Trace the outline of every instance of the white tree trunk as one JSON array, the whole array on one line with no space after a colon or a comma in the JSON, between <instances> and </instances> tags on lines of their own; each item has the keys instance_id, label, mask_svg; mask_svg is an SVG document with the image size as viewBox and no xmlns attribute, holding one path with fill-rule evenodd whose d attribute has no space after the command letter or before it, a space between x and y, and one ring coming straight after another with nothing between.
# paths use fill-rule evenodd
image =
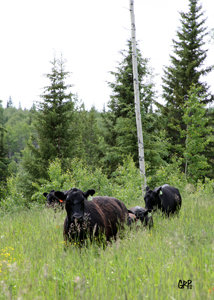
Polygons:
<instances>
[{"instance_id":1,"label":"white tree trunk","mask_svg":"<svg viewBox=\"0 0 214 300\"><path fill-rule=\"evenodd\" d=\"M145 192L146 184L145 164L144 155L143 135L142 130L142 126L140 109L139 90L138 74L137 63L136 42L135 32L136 32L135 24L134 9L134 0L130 0L130 4L131 24L131 28L132 48L132 58L133 74L134 94L135 108L136 122L137 130L138 144L139 160L139 164L140 172L143 178L142 191Z\"/></svg>"}]
</instances>

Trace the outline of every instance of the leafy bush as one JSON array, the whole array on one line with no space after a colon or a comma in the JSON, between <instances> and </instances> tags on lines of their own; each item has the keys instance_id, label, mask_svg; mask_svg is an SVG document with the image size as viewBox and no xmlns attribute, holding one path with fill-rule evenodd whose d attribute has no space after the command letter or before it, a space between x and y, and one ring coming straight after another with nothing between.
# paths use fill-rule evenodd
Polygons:
<instances>
[{"instance_id":1,"label":"leafy bush","mask_svg":"<svg viewBox=\"0 0 214 300\"><path fill-rule=\"evenodd\" d=\"M32 200L41 201L39 202L44 202L44 198L43 193L48 192L52 189L57 190L68 190L72 188L72 187L76 187L84 191L90 188L95 188L96 194L103 195L111 195L112 193L111 189L111 185L106 175L103 174L101 169L96 169L94 172L90 166L86 166L83 161L75 158L68 163L66 172L62 172L61 164L59 159L54 160L50 165L48 169L48 173L51 180L42 180L40 184L36 183L32 184L39 190L32 196Z\"/></svg>"},{"instance_id":2,"label":"leafy bush","mask_svg":"<svg viewBox=\"0 0 214 300\"><path fill-rule=\"evenodd\" d=\"M144 206L142 186L143 181L139 171L131 157L126 157L113 174L111 178L108 178L106 174L104 174L101 168L94 169L90 166L84 163L84 161L76 158L67 162L67 170L63 172L61 165L61 161L57 159L50 163L48 170L49 180L41 179L39 183L31 183L36 191L31 198L24 197L21 186L22 176L13 176L8 179L8 189L5 198L0 204L3 211L14 211L24 207L30 208L36 205L44 205L46 200L42 193L47 192L53 189L62 191L71 189L73 186L85 191L92 188L96 190L96 195L105 196L112 196L117 198L123 202L129 208L134 205ZM205 182L199 181L195 186L188 184L185 180L184 174L180 170L181 160L174 158L173 163L159 168L154 176L147 177L147 183L150 188L153 188L167 183L178 188L183 196L187 195L191 192L199 193L210 194L213 189L214 184L212 180L206 179Z\"/></svg>"},{"instance_id":3,"label":"leafy bush","mask_svg":"<svg viewBox=\"0 0 214 300\"><path fill-rule=\"evenodd\" d=\"M26 207L26 203L27 199L24 198L23 195L19 189L18 184L19 178L18 174L17 176L11 176L7 181L7 190L5 193L5 197L0 203L0 207L2 211L6 212L10 211L12 212L17 211L25 207Z\"/></svg>"},{"instance_id":4,"label":"leafy bush","mask_svg":"<svg viewBox=\"0 0 214 300\"><path fill-rule=\"evenodd\" d=\"M119 165L115 172L114 172L111 180L113 183L114 191L113 195L117 198L124 202L129 208L131 204L135 203L135 204L140 206L144 206L143 196L142 193L142 187L143 181L140 172L138 168L136 168L135 164L132 158L128 157L123 160L123 165Z\"/></svg>"},{"instance_id":5,"label":"leafy bush","mask_svg":"<svg viewBox=\"0 0 214 300\"><path fill-rule=\"evenodd\" d=\"M177 188L180 190L183 190L187 183L185 179L184 173L182 173L180 169L181 169L182 160L178 158L174 157L171 161L173 162L165 166L163 166L159 168L154 176L148 178L147 181L148 186L153 189L154 188L158 186L160 186L164 184L168 184Z\"/></svg>"}]
</instances>

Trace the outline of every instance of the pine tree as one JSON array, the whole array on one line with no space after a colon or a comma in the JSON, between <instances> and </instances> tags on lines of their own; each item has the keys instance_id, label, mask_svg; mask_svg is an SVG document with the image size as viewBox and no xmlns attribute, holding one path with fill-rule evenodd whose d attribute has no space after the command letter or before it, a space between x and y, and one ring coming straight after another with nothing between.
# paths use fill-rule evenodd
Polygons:
<instances>
[{"instance_id":1,"label":"pine tree","mask_svg":"<svg viewBox=\"0 0 214 300\"><path fill-rule=\"evenodd\" d=\"M108 173L112 173L120 162L121 165L125 155L131 155L138 166L139 164L138 156L137 133L135 116L134 97L133 75L132 68L132 49L131 42L130 39L127 43L127 49L120 52L123 58L115 72L111 72L115 79L114 81L108 83L112 90L112 91L108 105L109 111L103 111L104 131L104 138L105 142L102 147L103 155L102 161ZM138 73L142 126L144 134L144 143L145 159L147 166L147 174L151 174L156 166L162 163L163 151L159 144L161 137L159 134L158 125L157 121L158 117L152 110L152 104L155 96L154 85L152 81L153 72L148 65L149 60L142 57L139 49L137 47Z\"/></svg>"},{"instance_id":2,"label":"pine tree","mask_svg":"<svg viewBox=\"0 0 214 300\"><path fill-rule=\"evenodd\" d=\"M9 174L8 173L8 167L9 163L8 152L7 146L5 142L4 137L6 130L4 126L4 116L3 112L4 112L2 105L2 101L0 99L0 201L4 193L4 191L6 187L6 180Z\"/></svg>"},{"instance_id":3,"label":"pine tree","mask_svg":"<svg viewBox=\"0 0 214 300\"><path fill-rule=\"evenodd\" d=\"M182 130L186 130L186 125L182 119L184 105L188 98L188 92L193 83L196 87L200 87L198 96L206 95L206 97L202 97L204 103L210 103L214 98L209 92L209 87L206 82L202 82L201 77L206 75L214 68L211 66L205 68L203 64L207 56L207 51L203 47L205 43L204 37L208 34L207 29L204 25L206 20L202 11L202 6L198 4L198 0L189 0L189 10L187 13L181 12L181 21L182 27L178 29L177 34L178 39L177 41L173 39L174 49L174 55L170 55L171 66L165 67L163 81L163 96L167 104L163 107L162 112L165 119L165 124L168 136L171 138L172 146L172 152L178 152L181 156L185 145L185 138L181 137L179 132L175 127L180 126Z\"/></svg>"},{"instance_id":4,"label":"pine tree","mask_svg":"<svg viewBox=\"0 0 214 300\"><path fill-rule=\"evenodd\" d=\"M34 123L36 131L36 135L32 137L25 152L24 150L23 164L25 172L23 181L27 179L31 181L35 181L41 178L45 178L48 179L47 169L50 161L52 161L56 158L60 158L63 168L65 167L67 158L71 158L75 150L75 145L74 140L75 136L74 125L74 96L70 91L71 85L65 83L65 82L70 72L65 71L65 61L62 57L59 59L54 58L52 62L51 61L52 67L51 73L44 75L49 79L50 84L44 88L44 92L41 96L42 100L37 106L37 108L34 112ZM28 190L32 190L30 186Z\"/></svg>"}]
</instances>

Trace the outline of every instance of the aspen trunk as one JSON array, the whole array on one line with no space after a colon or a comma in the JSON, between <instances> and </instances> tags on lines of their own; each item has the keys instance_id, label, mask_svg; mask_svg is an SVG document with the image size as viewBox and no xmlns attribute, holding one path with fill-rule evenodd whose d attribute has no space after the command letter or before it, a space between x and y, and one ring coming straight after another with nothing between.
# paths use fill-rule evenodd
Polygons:
<instances>
[{"instance_id":1,"label":"aspen trunk","mask_svg":"<svg viewBox=\"0 0 214 300\"><path fill-rule=\"evenodd\" d=\"M144 148L143 139L142 126L140 108L139 89L138 74L137 63L136 42L135 32L136 32L135 24L134 9L134 0L130 0L130 4L131 24L131 28L132 48L132 57L133 77L134 91L135 111L136 118L137 134L138 142L139 162L139 166L141 175L143 179L142 190L143 194L145 192L146 184L145 164L144 155Z\"/></svg>"}]
</instances>

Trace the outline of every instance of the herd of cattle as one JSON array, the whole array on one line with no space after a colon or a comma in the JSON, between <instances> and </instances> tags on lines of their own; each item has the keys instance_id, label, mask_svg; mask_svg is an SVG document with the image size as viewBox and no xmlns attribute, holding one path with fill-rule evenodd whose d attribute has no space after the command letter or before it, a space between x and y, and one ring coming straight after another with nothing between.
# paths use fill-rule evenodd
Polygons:
<instances>
[{"instance_id":1,"label":"herd of cattle","mask_svg":"<svg viewBox=\"0 0 214 300\"><path fill-rule=\"evenodd\" d=\"M151 212L157 209L161 210L166 215L173 214L180 209L182 202L181 196L178 189L165 184L152 190L147 187L144 199L145 201L145 208L138 206L127 209L125 205L119 200L113 197L103 196L98 196L91 198L95 193L95 189L90 189L84 192L76 188L73 188L64 192L52 190L48 193L42 193L46 198L46 205L50 207L60 206L66 209L67 215L64 222L64 228L63 233L65 241L70 241L78 238L79 241L83 241L89 234L90 238L102 236L104 234L107 241L108 241L112 238L116 238L119 228L122 228L124 223L130 226L133 223L141 222L144 225L149 227L153 225L153 220Z\"/></svg>"}]
</instances>

